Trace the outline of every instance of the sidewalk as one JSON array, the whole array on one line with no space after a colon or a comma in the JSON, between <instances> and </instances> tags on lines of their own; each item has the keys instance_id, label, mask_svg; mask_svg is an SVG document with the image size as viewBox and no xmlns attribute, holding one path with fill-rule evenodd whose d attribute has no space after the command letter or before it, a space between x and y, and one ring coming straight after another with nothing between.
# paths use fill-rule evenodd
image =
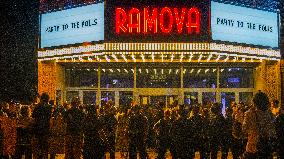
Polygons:
<instances>
[{"instance_id":1,"label":"sidewalk","mask_svg":"<svg viewBox=\"0 0 284 159\"><path fill-rule=\"evenodd\" d=\"M154 158L158 155L156 154L157 153L152 152L148 153L150 158L151 159L156 159ZM57 156L56 159L64 159L64 154L61 154ZM116 155L116 159L122 159L124 158L121 158L119 152L117 152ZM195 155L195 159L199 159L200 158L199 153L196 153ZM171 156L169 152L168 151L166 159L171 159ZM232 159L232 154L230 153L229 152L228 159ZM221 159L221 153L218 153L218 159ZM109 154L107 154L106 157L106 159L109 159Z\"/></svg>"}]
</instances>

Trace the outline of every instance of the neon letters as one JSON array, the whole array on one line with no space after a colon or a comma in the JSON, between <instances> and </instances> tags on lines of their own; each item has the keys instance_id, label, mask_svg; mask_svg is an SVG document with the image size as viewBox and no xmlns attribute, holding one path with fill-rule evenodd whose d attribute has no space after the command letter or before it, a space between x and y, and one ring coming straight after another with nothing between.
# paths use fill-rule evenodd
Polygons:
<instances>
[{"instance_id":1,"label":"neon letters","mask_svg":"<svg viewBox=\"0 0 284 159\"><path fill-rule=\"evenodd\" d=\"M174 32L181 34L181 33L194 34L199 34L201 29L200 26L201 16L198 8L194 7L190 8L180 8L182 9L174 8L164 7L160 9L156 8L149 9L151 8L145 8L139 10L138 8L131 8L128 12L123 8L116 8L115 13L116 22L115 27L117 34L128 33L135 33L154 34L161 33L168 34Z\"/></svg>"}]
</instances>

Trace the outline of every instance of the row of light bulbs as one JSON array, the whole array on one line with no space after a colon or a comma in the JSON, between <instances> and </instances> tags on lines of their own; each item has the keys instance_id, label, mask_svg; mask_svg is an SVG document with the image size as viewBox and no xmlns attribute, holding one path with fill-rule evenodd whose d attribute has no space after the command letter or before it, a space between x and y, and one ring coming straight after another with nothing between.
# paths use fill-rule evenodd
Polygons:
<instances>
[{"instance_id":1,"label":"row of light bulbs","mask_svg":"<svg viewBox=\"0 0 284 159\"><path fill-rule=\"evenodd\" d=\"M191 74L195 72L197 73L195 74L204 73L210 73L210 72L214 73L218 70L215 68L212 69L208 68L192 68L190 69L183 69L183 74L187 73L187 72ZM152 70L154 73L155 74L169 74L173 73L177 74L182 70L178 69L160 69L158 73L158 69L152 69ZM118 69L107 69L103 68L102 71L102 72L107 73L109 71L111 73L117 72L122 73L133 73L135 72L134 69L125 69L127 68L122 69L116 68ZM141 73L140 74L144 73L144 72L148 74L150 72L151 72L151 69L143 69L139 68L138 70L137 68L137 73ZM221 70L220 68L220 72L222 72L227 69L222 68ZM232 68L228 68L227 71L230 72L232 71ZM239 68L235 68L239 71L242 70ZM91 69L86 69L87 71L91 71ZM98 69L93 69L94 71L98 71ZM74 69L70 69L73 71L74 71ZM81 70L83 69L79 69L77 70ZM69 68L68 70L70 70Z\"/></svg>"},{"instance_id":2,"label":"row of light bulbs","mask_svg":"<svg viewBox=\"0 0 284 159\"><path fill-rule=\"evenodd\" d=\"M137 54L152 54L153 56L156 54L171 54L171 52L175 52L175 54L181 54L183 55L192 54L195 52L190 52L190 50L197 51L201 51L196 54L210 54L203 51L216 51L211 53L215 54L233 56L247 57L256 58L261 58L269 60L277 60L281 58L280 50L272 50L256 48L247 47L230 45L213 43L106 43L104 44L99 44L67 48L41 51L38 51L39 60L50 60L63 59L77 57L84 57L94 55L103 55L107 56L110 52L117 51L110 56L117 55L121 55L125 61L127 55L133 56ZM171 51L169 52L154 52L156 51ZM138 52L131 52L132 49ZM228 52L226 53L219 53L221 52ZM144 51L142 53L138 51Z\"/></svg>"}]
</instances>

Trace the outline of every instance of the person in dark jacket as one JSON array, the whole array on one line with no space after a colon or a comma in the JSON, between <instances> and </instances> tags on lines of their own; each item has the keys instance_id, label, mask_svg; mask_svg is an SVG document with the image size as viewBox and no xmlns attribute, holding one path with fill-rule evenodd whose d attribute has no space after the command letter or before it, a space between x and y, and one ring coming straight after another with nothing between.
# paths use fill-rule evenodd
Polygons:
<instances>
[{"instance_id":1,"label":"person in dark jacket","mask_svg":"<svg viewBox=\"0 0 284 159\"><path fill-rule=\"evenodd\" d=\"M96 158L101 159L104 155L104 153L103 144L98 132L100 127L101 127L101 123L98 118L95 106L94 105L90 105L92 106L89 106L87 111L87 115L84 122L84 139L83 154L83 158L86 159L94 159Z\"/></svg>"},{"instance_id":2,"label":"person in dark jacket","mask_svg":"<svg viewBox=\"0 0 284 159\"><path fill-rule=\"evenodd\" d=\"M117 124L117 120L115 116L115 109L112 103L112 101L108 101L104 107L104 113L100 119L102 123L102 128L103 132L105 135L104 140L105 138L104 145L105 151L109 151L110 155L110 159L115 159L115 139Z\"/></svg>"},{"instance_id":3,"label":"person in dark jacket","mask_svg":"<svg viewBox=\"0 0 284 159\"><path fill-rule=\"evenodd\" d=\"M227 126L225 119L221 113L221 107L220 103L214 103L211 108L211 111L209 117L209 145L211 153L211 158L213 159L217 159L217 154L220 149L225 141L227 133L226 130L226 124ZM228 156L224 156L224 154L222 155L223 157L221 158L225 158Z\"/></svg>"},{"instance_id":4,"label":"person in dark jacket","mask_svg":"<svg viewBox=\"0 0 284 159\"><path fill-rule=\"evenodd\" d=\"M192 139L193 137L192 144L193 150L192 157L190 158L194 158L194 152L200 151L200 158L203 159L204 159L206 155L205 153L206 153L204 149L205 137L205 129L206 129L205 125L205 121L203 117L199 112L200 108L200 106L194 106L192 110L192 116L190 117L190 121L189 121L192 128Z\"/></svg>"},{"instance_id":5,"label":"person in dark jacket","mask_svg":"<svg viewBox=\"0 0 284 159\"><path fill-rule=\"evenodd\" d=\"M277 144L276 149L277 147L278 157L279 159L283 159L284 157L284 108L283 106L280 110L279 115L276 117L275 122L276 131L277 137L277 142L278 140Z\"/></svg>"},{"instance_id":6,"label":"person in dark jacket","mask_svg":"<svg viewBox=\"0 0 284 159\"><path fill-rule=\"evenodd\" d=\"M15 158L17 159L21 159L23 154L25 157L27 159L32 159L31 138L32 139L31 133L32 129L32 125L33 121L31 117L30 116L30 110L28 106L25 106L21 108L21 115L18 122L17 127L17 141Z\"/></svg>"},{"instance_id":7,"label":"person in dark jacket","mask_svg":"<svg viewBox=\"0 0 284 159\"><path fill-rule=\"evenodd\" d=\"M138 150L141 159L146 159L147 155L146 150L146 141L148 129L148 122L146 117L141 113L141 109L139 106L135 105L132 109L132 114L130 115L129 122L129 133L128 131L129 137L129 147L128 145L129 153L129 159L136 159L137 157L137 152Z\"/></svg>"},{"instance_id":8,"label":"person in dark jacket","mask_svg":"<svg viewBox=\"0 0 284 159\"><path fill-rule=\"evenodd\" d=\"M78 107L80 103L79 98L74 98L71 103L71 108L65 112L64 117L64 121L66 122L66 126L65 145L65 159L78 159L81 157L82 151L81 153L82 144L83 132L83 128L84 114Z\"/></svg>"},{"instance_id":9,"label":"person in dark jacket","mask_svg":"<svg viewBox=\"0 0 284 159\"><path fill-rule=\"evenodd\" d=\"M158 155L157 159L165 159L165 155L168 148L169 149L174 159L176 158L176 154L173 143L173 123L171 119L171 114L170 110L165 110L164 113L164 117L157 122L154 126L154 129L157 130L158 134L158 140L159 144L158 149Z\"/></svg>"},{"instance_id":10,"label":"person in dark jacket","mask_svg":"<svg viewBox=\"0 0 284 159\"><path fill-rule=\"evenodd\" d=\"M37 159L47 159L48 155L48 141L50 125L51 111L51 107L48 103L49 99L49 95L47 93L43 93L41 96L40 102L35 108L32 114L32 116L34 120L34 128L33 132L35 136L35 142L36 146L35 157Z\"/></svg>"}]
</instances>

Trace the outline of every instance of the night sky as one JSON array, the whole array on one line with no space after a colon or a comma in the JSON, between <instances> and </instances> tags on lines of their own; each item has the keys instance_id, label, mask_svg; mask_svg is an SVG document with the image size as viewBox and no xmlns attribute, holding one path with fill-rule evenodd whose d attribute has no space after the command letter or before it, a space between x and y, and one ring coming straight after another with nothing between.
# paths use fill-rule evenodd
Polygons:
<instances>
[{"instance_id":1,"label":"night sky","mask_svg":"<svg viewBox=\"0 0 284 159\"><path fill-rule=\"evenodd\" d=\"M35 95L37 85L36 66L36 56L38 21L38 1L34 0L5 0L0 2L0 50L0 100L9 100L13 99L17 101L23 101L27 102L32 100L32 96Z\"/></svg>"}]
</instances>

